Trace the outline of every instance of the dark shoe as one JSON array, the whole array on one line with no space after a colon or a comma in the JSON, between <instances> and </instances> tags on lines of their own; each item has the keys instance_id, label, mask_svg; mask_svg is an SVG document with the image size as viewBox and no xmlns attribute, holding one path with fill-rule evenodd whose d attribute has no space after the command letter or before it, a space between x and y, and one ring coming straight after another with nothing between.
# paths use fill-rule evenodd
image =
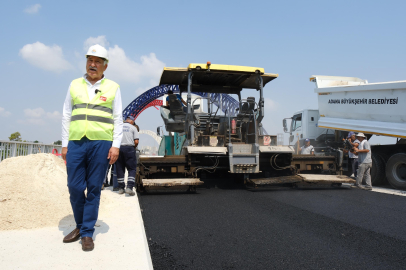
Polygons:
<instances>
[{"instance_id":1,"label":"dark shoe","mask_svg":"<svg viewBox=\"0 0 406 270\"><path fill-rule=\"evenodd\" d=\"M119 191L119 187L115 187L114 186L113 191Z\"/></svg>"},{"instance_id":2,"label":"dark shoe","mask_svg":"<svg viewBox=\"0 0 406 270\"><path fill-rule=\"evenodd\" d=\"M94 245L93 240L91 237L83 237L82 240L82 250L85 251L92 251L94 249Z\"/></svg>"},{"instance_id":3,"label":"dark shoe","mask_svg":"<svg viewBox=\"0 0 406 270\"><path fill-rule=\"evenodd\" d=\"M107 181L105 184L104 182L104 187L109 187L110 186Z\"/></svg>"},{"instance_id":4,"label":"dark shoe","mask_svg":"<svg viewBox=\"0 0 406 270\"><path fill-rule=\"evenodd\" d=\"M65 243L69 243L79 240L80 236L80 229L76 228L73 231L66 236L64 237L63 242Z\"/></svg>"},{"instance_id":5,"label":"dark shoe","mask_svg":"<svg viewBox=\"0 0 406 270\"><path fill-rule=\"evenodd\" d=\"M135 195L135 191L134 193L133 188L126 188L125 191L125 193L131 196L134 196Z\"/></svg>"}]
</instances>

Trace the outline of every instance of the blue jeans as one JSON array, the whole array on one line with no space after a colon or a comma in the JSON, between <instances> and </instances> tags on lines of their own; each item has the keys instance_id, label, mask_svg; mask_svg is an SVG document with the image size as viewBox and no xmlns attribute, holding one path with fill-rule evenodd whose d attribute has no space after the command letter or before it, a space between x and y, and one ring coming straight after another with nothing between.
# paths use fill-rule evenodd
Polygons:
<instances>
[{"instance_id":1,"label":"blue jeans","mask_svg":"<svg viewBox=\"0 0 406 270\"><path fill-rule=\"evenodd\" d=\"M94 232L94 226L97 220L100 200L101 189L109 161L107 157L112 144L112 141L90 140L85 137L78 141L69 141L68 146L68 150L66 159L67 163L68 185L70 196L70 200L76 224L80 231L81 237L92 237ZM87 195L85 196L84 192L87 188Z\"/></svg>"}]
</instances>

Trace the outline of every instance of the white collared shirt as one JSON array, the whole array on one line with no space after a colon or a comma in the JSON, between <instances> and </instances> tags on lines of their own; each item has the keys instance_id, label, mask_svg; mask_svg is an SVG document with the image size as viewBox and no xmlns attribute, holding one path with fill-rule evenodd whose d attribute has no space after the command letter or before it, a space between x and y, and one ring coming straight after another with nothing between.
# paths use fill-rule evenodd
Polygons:
<instances>
[{"instance_id":1,"label":"white collared shirt","mask_svg":"<svg viewBox=\"0 0 406 270\"><path fill-rule=\"evenodd\" d=\"M122 104L120 88L118 88L116 92L114 100L112 105L113 111L114 126L113 139L112 147L120 148L122 137L123 120L122 117ZM62 147L67 147L69 140L69 129L71 120L72 108L72 99L70 93L70 85L66 97L63 108L62 125ZM95 90L99 89L101 85L101 82L105 79L104 74L102 79L98 81L93 85L87 80L87 73L83 77L87 85L89 100L92 100L96 94Z\"/></svg>"}]
</instances>

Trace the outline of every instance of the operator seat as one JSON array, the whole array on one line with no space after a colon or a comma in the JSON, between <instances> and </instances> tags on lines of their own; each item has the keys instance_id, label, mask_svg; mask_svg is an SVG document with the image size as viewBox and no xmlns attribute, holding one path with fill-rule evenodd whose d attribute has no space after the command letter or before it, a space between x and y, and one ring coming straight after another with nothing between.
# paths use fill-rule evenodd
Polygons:
<instances>
[{"instance_id":1,"label":"operator seat","mask_svg":"<svg viewBox=\"0 0 406 270\"><path fill-rule=\"evenodd\" d=\"M169 109L165 106L161 106L160 110L162 119L164 120L165 125L165 129L169 132L184 132L185 128L185 124L186 114L183 109L183 107L181 103L178 99L176 95L172 94L168 96L168 101Z\"/></svg>"},{"instance_id":2,"label":"operator seat","mask_svg":"<svg viewBox=\"0 0 406 270\"><path fill-rule=\"evenodd\" d=\"M237 114L237 118L238 120L249 121L249 118L253 115L255 107L255 98L253 97L248 97L246 101L241 103L240 104L239 113Z\"/></svg>"},{"instance_id":3,"label":"operator seat","mask_svg":"<svg viewBox=\"0 0 406 270\"><path fill-rule=\"evenodd\" d=\"M168 100L170 112L170 116L174 118L178 115L185 115L182 104L175 94L172 94L168 95Z\"/></svg>"}]
</instances>

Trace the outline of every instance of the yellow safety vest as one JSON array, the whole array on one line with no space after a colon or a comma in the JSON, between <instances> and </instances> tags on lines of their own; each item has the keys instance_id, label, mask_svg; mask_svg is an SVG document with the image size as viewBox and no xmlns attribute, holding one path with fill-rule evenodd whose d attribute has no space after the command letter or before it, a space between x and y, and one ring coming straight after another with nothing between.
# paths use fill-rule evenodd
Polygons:
<instances>
[{"instance_id":1,"label":"yellow safety vest","mask_svg":"<svg viewBox=\"0 0 406 270\"><path fill-rule=\"evenodd\" d=\"M114 120L113 119L113 109L112 105L119 85L111 80L103 79L99 90L102 91L97 93L93 99L89 101L87 86L87 84L84 78L80 78L72 81L70 89L70 93L72 100L72 110L71 121L69 129L69 140L80 140L85 136L90 140L100 140L113 141Z\"/></svg>"}]
</instances>

